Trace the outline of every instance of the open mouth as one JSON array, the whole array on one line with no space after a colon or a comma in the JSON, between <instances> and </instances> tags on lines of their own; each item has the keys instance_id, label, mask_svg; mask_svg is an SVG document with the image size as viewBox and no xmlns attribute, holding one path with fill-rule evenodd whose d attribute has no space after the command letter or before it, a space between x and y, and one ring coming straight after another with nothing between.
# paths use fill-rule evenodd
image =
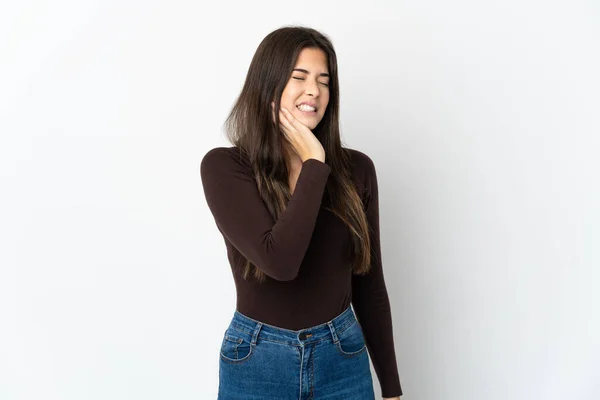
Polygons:
<instances>
[{"instance_id":1,"label":"open mouth","mask_svg":"<svg viewBox=\"0 0 600 400\"><path fill-rule=\"evenodd\" d=\"M315 114L317 111L317 109L306 105L299 105L295 107L303 113L311 114Z\"/></svg>"}]
</instances>

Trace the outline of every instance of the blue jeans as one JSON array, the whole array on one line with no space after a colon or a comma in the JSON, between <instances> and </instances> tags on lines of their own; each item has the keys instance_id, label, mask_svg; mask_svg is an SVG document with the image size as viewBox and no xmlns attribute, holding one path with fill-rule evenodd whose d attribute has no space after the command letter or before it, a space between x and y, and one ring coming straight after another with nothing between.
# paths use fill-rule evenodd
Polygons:
<instances>
[{"instance_id":1,"label":"blue jeans","mask_svg":"<svg viewBox=\"0 0 600 400\"><path fill-rule=\"evenodd\" d=\"M224 335L220 351L218 400L371 400L375 398L368 354L362 330L350 305L346 310L332 320L319 325L295 331L273 326L250 318L236 311Z\"/></svg>"}]
</instances>

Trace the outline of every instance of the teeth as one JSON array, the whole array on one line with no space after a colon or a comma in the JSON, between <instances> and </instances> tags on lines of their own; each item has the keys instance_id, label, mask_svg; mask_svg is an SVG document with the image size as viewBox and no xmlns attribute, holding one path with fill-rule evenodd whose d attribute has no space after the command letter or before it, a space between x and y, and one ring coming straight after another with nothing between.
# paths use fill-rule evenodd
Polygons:
<instances>
[{"instance_id":1,"label":"teeth","mask_svg":"<svg viewBox=\"0 0 600 400\"><path fill-rule=\"evenodd\" d=\"M316 109L312 107L305 104L304 104L297 106L297 108L303 111L315 111Z\"/></svg>"}]
</instances>

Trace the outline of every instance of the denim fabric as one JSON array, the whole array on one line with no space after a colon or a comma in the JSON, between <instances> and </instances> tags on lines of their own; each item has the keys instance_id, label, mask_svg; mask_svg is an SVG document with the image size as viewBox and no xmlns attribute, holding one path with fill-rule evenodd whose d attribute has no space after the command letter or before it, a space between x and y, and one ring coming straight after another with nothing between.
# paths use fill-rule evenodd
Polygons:
<instances>
[{"instance_id":1,"label":"denim fabric","mask_svg":"<svg viewBox=\"0 0 600 400\"><path fill-rule=\"evenodd\" d=\"M362 329L355 316L353 309L349 306L346 310L333 319L320 325L296 331L269 325L250 318L236 311L224 334L220 351L218 400L375 400L369 358Z\"/></svg>"}]
</instances>

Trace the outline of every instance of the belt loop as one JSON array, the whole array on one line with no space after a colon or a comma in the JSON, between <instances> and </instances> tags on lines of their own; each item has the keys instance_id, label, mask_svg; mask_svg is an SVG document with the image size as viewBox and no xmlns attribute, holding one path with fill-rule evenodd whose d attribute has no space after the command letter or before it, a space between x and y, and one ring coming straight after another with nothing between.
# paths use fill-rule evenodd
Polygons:
<instances>
[{"instance_id":1,"label":"belt loop","mask_svg":"<svg viewBox=\"0 0 600 400\"><path fill-rule=\"evenodd\" d=\"M251 341L252 345L256 345L257 340L259 332L262 327L263 324L261 322L257 322Z\"/></svg>"},{"instance_id":2,"label":"belt loop","mask_svg":"<svg viewBox=\"0 0 600 400\"><path fill-rule=\"evenodd\" d=\"M327 323L330 329L332 336L334 345L335 344L337 344L338 340L337 334L333 324L332 321L328 321Z\"/></svg>"}]
</instances>

